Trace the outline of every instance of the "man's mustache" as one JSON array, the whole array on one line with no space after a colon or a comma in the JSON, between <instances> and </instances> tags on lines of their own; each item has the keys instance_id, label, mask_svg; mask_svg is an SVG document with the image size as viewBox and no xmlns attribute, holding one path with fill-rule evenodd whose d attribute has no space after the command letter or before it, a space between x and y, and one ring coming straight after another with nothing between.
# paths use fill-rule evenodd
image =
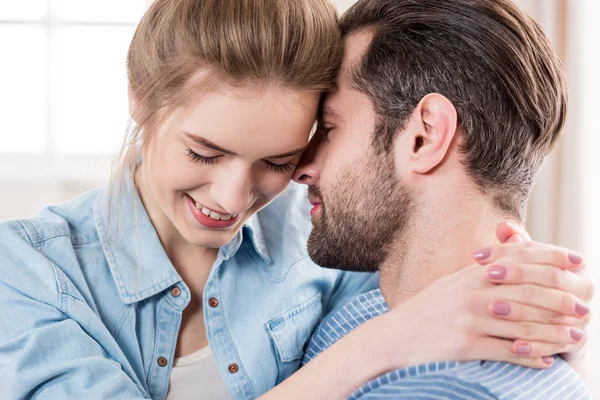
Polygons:
<instances>
[{"instance_id":1,"label":"man's mustache","mask_svg":"<svg viewBox=\"0 0 600 400\"><path fill-rule=\"evenodd\" d=\"M314 185L310 185L308 188L308 194L309 198L317 199L318 200L322 200L322 196L320 190Z\"/></svg>"}]
</instances>

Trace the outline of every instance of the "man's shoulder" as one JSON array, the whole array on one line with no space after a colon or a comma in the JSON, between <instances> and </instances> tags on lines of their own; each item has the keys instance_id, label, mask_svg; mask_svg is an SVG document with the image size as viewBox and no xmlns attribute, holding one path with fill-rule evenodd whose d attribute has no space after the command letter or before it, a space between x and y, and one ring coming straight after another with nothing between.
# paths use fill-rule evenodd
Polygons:
<instances>
[{"instance_id":1,"label":"man's shoulder","mask_svg":"<svg viewBox=\"0 0 600 400\"><path fill-rule=\"evenodd\" d=\"M545 370L537 370L501 362L478 361L465 363L459 362L442 362L419 365L394 371L381 376L365 385L351 395L348 399L426 399L434 398L455 399L511 399L544 400L554 398L563 400L572 399L590 400L591 396L586 386L577 374L564 360L557 358L553 366Z\"/></svg>"},{"instance_id":2,"label":"man's shoulder","mask_svg":"<svg viewBox=\"0 0 600 400\"><path fill-rule=\"evenodd\" d=\"M339 308L325 317L315 331L308 345L303 362L305 364L350 332L370 319L387 312L388 308L382 295L379 289L376 289L356 296L344 306Z\"/></svg>"}]
</instances>

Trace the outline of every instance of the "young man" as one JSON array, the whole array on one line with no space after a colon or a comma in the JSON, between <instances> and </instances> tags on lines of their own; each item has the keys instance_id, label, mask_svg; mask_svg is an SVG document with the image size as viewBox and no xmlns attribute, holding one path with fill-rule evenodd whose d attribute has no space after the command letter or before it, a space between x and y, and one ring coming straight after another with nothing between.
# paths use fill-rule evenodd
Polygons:
<instances>
[{"instance_id":1,"label":"young man","mask_svg":"<svg viewBox=\"0 0 600 400\"><path fill-rule=\"evenodd\" d=\"M361 0L341 18L346 52L337 90L324 99L320 128L295 175L296 181L309 185L309 197L313 206L313 229L308 244L310 257L320 266L357 271L380 271L380 290L361 295L322 323L308 346L306 362L365 321L401 304L442 276L458 271L474 257L469 250L494 241L495 226L504 219L523 224L527 197L538 166L556 142L565 121L567 94L563 68L539 26L508 0ZM549 369L535 370L497 362L454 362L447 360L390 372L361 387L350 398L432 399L437 398L468 399L512 398L537 399L584 399L590 396L583 382L566 362L549 358ZM574 335L559 325L552 332L538 324L542 317L520 302L525 292L537 290L533 285L525 289L516 287L512 296L483 311L510 318L518 312L529 316L536 345L521 342L519 350L555 354L542 343L552 335ZM499 282L512 280L526 269L510 260L512 250L485 248L475 254L477 260L488 265L488 272ZM444 327L429 319L425 309L421 321L406 321L426 335L444 335ZM540 297L540 301L550 313L565 306ZM562 282L548 282L552 287L573 284L571 275L565 274ZM444 278L434 283L439 291L444 289Z\"/></svg>"}]
</instances>

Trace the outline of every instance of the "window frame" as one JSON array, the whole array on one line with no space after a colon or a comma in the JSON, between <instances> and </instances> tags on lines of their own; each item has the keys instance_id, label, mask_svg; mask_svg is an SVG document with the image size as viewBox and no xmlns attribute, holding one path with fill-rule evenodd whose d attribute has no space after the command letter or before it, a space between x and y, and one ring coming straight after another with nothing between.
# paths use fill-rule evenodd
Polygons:
<instances>
[{"instance_id":1,"label":"window frame","mask_svg":"<svg viewBox=\"0 0 600 400\"><path fill-rule=\"evenodd\" d=\"M52 129L53 101L59 90L52 85L55 69L58 64L55 46L55 33L58 28L66 26L105 27L135 27L138 22L109 21L67 20L56 16L52 11L53 0L46 0L46 11L43 17L38 19L16 18L0 18L0 26L13 25L28 26L40 26L44 29L46 41L45 55L47 68L45 75L45 87L40 91L45 98L45 109L43 113L45 120L43 135L44 141L43 151L27 153L23 152L9 152L0 150L0 181L13 182L17 180L26 181L46 180L59 182L63 181L102 182L108 178L111 164L114 155L98 153L63 153L58 150Z\"/></svg>"}]
</instances>

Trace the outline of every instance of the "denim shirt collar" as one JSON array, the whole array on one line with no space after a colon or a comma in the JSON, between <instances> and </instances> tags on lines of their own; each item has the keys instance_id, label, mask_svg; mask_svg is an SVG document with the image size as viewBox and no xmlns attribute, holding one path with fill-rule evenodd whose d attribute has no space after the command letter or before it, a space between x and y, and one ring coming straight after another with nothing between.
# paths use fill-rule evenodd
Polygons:
<instances>
[{"instance_id":1,"label":"denim shirt collar","mask_svg":"<svg viewBox=\"0 0 600 400\"><path fill-rule=\"evenodd\" d=\"M138 192L132 185L131 179L126 177L121 188L116 185L99 193L94 205L94 220L98 235L121 299L126 305L143 300L163 291L178 282L182 280L169 259L142 203ZM257 253L268 265L271 261L258 215L254 214L245 224L232 241L220 249L219 256L224 261L235 255L244 240L249 240Z\"/></svg>"},{"instance_id":2,"label":"denim shirt collar","mask_svg":"<svg viewBox=\"0 0 600 400\"><path fill-rule=\"evenodd\" d=\"M258 213L255 213L248 219L244 225L244 228L238 234L239 238L244 238L244 232L248 231L248 236L254 248L257 253L267 264L271 264L271 258L266 244L266 240L264 236L264 232L262 228L260 219Z\"/></svg>"}]
</instances>

